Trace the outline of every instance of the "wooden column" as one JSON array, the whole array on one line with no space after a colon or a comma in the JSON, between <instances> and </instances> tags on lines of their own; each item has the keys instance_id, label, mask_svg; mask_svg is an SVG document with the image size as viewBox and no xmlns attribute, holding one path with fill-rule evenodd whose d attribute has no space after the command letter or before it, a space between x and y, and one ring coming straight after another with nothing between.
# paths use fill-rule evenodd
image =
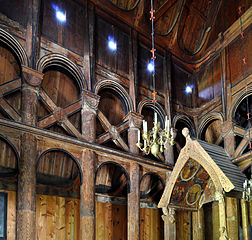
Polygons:
<instances>
[{"instance_id":1,"label":"wooden column","mask_svg":"<svg viewBox=\"0 0 252 240\"><path fill-rule=\"evenodd\" d=\"M247 202L243 199L239 200L241 201L241 208L242 218L242 222L243 238L244 240L248 240L250 239L249 236L249 230L248 215Z\"/></svg>"},{"instance_id":2,"label":"wooden column","mask_svg":"<svg viewBox=\"0 0 252 240\"><path fill-rule=\"evenodd\" d=\"M131 30L130 34L129 49L129 81L130 79L129 93L132 99L133 103L133 110L136 111L137 107L137 45L138 47L137 40L137 32L132 29Z\"/></svg>"},{"instance_id":3,"label":"wooden column","mask_svg":"<svg viewBox=\"0 0 252 240\"><path fill-rule=\"evenodd\" d=\"M219 211L219 229L220 233L219 238L220 240L224 240L228 239L227 232L226 216L225 201L223 194L224 193L216 192L216 200L217 200L219 204L218 203Z\"/></svg>"},{"instance_id":4,"label":"wooden column","mask_svg":"<svg viewBox=\"0 0 252 240\"><path fill-rule=\"evenodd\" d=\"M40 41L38 37L39 21L40 10L41 0L29 0L28 3L27 10L28 8L28 14L27 12L28 19L26 33L26 37L25 46L27 54L29 61L29 66L33 68L34 68L39 54L39 41Z\"/></svg>"},{"instance_id":5,"label":"wooden column","mask_svg":"<svg viewBox=\"0 0 252 240\"><path fill-rule=\"evenodd\" d=\"M228 197L226 198L227 220L227 229L228 235L230 239L230 240L234 240L239 239L239 232L238 217L237 200L236 198L232 198Z\"/></svg>"},{"instance_id":6,"label":"wooden column","mask_svg":"<svg viewBox=\"0 0 252 240\"><path fill-rule=\"evenodd\" d=\"M130 193L128 193L128 240L139 240L140 238L140 173L139 175L140 170L139 165L136 163L131 163L130 166Z\"/></svg>"},{"instance_id":7,"label":"wooden column","mask_svg":"<svg viewBox=\"0 0 252 240\"><path fill-rule=\"evenodd\" d=\"M35 240L36 224L36 169L37 149L37 145L36 138L29 133L23 133L21 136L21 153L19 165L18 183L17 196L17 233L16 235L18 240ZM43 74L37 72L32 69L26 67L22 67L23 72L22 79L22 119L23 123L36 126L37 112L37 92L42 80Z\"/></svg>"},{"instance_id":8,"label":"wooden column","mask_svg":"<svg viewBox=\"0 0 252 240\"><path fill-rule=\"evenodd\" d=\"M193 235L192 239L203 240L204 240L204 213L203 208L201 208L197 211L192 212L192 223Z\"/></svg>"},{"instance_id":9,"label":"wooden column","mask_svg":"<svg viewBox=\"0 0 252 240\"><path fill-rule=\"evenodd\" d=\"M84 57L83 65L85 70L84 72L85 78L87 82L89 91L92 91L93 85L95 82L95 42L94 38L95 16L95 8L94 4L89 1L84 1L85 8L84 19L85 19L84 26L84 54L83 59Z\"/></svg>"},{"instance_id":10,"label":"wooden column","mask_svg":"<svg viewBox=\"0 0 252 240\"><path fill-rule=\"evenodd\" d=\"M252 225L252 200L250 200L249 203L249 215L250 225Z\"/></svg>"},{"instance_id":11,"label":"wooden column","mask_svg":"<svg viewBox=\"0 0 252 240\"><path fill-rule=\"evenodd\" d=\"M221 127L221 133L224 139L224 147L227 152L228 153L230 157L234 154L235 146L235 138L233 130L233 125L235 124L231 121L227 121L223 123Z\"/></svg>"},{"instance_id":12,"label":"wooden column","mask_svg":"<svg viewBox=\"0 0 252 240\"><path fill-rule=\"evenodd\" d=\"M175 209L173 208L169 208L163 207L162 209L163 213L162 218L164 222L164 240L176 240L176 228L175 213Z\"/></svg>"},{"instance_id":13,"label":"wooden column","mask_svg":"<svg viewBox=\"0 0 252 240\"><path fill-rule=\"evenodd\" d=\"M136 144L138 140L138 130L140 130L142 124L143 116L135 112L130 112L125 116L124 121L126 121L126 119L129 123L128 136L128 140L129 148L131 153L137 154L139 153L139 149L136 145Z\"/></svg>"},{"instance_id":14,"label":"wooden column","mask_svg":"<svg viewBox=\"0 0 252 240\"><path fill-rule=\"evenodd\" d=\"M85 240L95 240L95 175L96 155L92 150L87 150L82 152L81 166L83 174L83 182L80 188L80 239ZM83 98L82 119L82 135L84 139L90 142L94 142L96 138L96 113L99 102L100 97L94 94L84 90L82 94Z\"/></svg>"}]
</instances>

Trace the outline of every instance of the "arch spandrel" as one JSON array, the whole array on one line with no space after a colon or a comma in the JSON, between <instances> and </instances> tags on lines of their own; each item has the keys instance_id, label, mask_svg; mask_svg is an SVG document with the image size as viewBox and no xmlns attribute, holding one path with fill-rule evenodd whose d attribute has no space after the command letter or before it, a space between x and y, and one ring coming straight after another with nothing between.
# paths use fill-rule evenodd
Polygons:
<instances>
[{"instance_id":1,"label":"arch spandrel","mask_svg":"<svg viewBox=\"0 0 252 240\"><path fill-rule=\"evenodd\" d=\"M184 198L190 194L191 188L194 184L192 183L198 184L197 178L198 178L197 174L201 168L204 169L205 173L210 176L209 177L205 183L197 189L201 191L201 195L204 191L203 187L205 188L207 184L209 179L211 179L217 192L221 192L223 191L228 192L235 188L235 187L232 183L226 176L219 167L198 142L197 140L192 140L188 135L186 138L186 146L182 149L176 164L170 177L166 185L166 187L161 199L158 205L159 208L166 207L172 203L172 198L175 194L174 191L182 190L183 186L185 189ZM181 184L186 181L181 180L181 175L186 168L188 168L188 162L194 161L196 165L200 166L194 176L189 180L193 181L186 187ZM199 196L193 207L187 205L183 207L189 208L197 208L201 196L200 196Z\"/></svg>"}]
</instances>

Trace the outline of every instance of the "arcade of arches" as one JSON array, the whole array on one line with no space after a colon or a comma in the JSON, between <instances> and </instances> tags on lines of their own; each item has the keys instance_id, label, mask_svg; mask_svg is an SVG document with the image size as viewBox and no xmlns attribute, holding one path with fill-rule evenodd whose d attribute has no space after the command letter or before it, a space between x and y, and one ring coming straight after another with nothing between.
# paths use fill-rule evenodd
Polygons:
<instances>
[{"instance_id":1,"label":"arcade of arches","mask_svg":"<svg viewBox=\"0 0 252 240\"><path fill-rule=\"evenodd\" d=\"M156 59L155 63L156 95L157 103L152 102L153 83L151 74L146 70L151 54L151 26L149 20L150 0L13 0L0 2L0 239L19 240L182 240L252 239L252 202L244 199L242 195L244 181L251 178L252 138L252 60L252 0L154 0ZM154 110L163 129L166 115L174 129L175 143L156 157L150 154L145 156L136 146L143 119L147 121L149 130L153 125ZM108 40L114 38L117 50L112 51L108 46ZM192 93L185 93L186 86L192 86Z\"/></svg>"}]
</instances>

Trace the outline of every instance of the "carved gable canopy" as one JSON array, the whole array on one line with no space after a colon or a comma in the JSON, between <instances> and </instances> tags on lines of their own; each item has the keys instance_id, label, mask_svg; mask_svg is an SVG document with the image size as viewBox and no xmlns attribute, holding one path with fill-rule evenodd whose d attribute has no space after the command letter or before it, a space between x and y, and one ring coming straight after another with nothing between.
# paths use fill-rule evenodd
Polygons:
<instances>
[{"instance_id":1,"label":"carved gable canopy","mask_svg":"<svg viewBox=\"0 0 252 240\"><path fill-rule=\"evenodd\" d=\"M158 205L159 208L170 207L195 210L203 205L203 203L214 200L215 193L220 193L224 192L237 191L241 192L246 177L237 166L233 164L230 158L222 147L199 140L194 140L190 138L188 128L183 129L183 134L186 138L186 145L181 151L172 173L166 185L164 192Z\"/></svg>"}]
</instances>

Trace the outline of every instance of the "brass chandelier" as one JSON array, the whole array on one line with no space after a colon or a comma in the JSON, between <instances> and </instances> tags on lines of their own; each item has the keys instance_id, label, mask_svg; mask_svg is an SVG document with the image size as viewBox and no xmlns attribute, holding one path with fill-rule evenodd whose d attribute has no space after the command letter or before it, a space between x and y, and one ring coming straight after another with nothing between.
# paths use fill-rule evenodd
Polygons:
<instances>
[{"instance_id":1,"label":"brass chandelier","mask_svg":"<svg viewBox=\"0 0 252 240\"><path fill-rule=\"evenodd\" d=\"M153 88L154 90L152 94L153 98L152 102L154 103L154 119L153 123L154 127L150 130L148 131L147 121L143 120L143 125L142 138L144 142L144 144L141 143L140 134L140 130L138 130L138 141L136 145L137 147L147 155L151 152L156 158L159 158L159 154L164 152L164 149L167 149L168 144L172 146L173 145L175 144L173 130L174 129L170 127L170 123L167 116L165 118L165 128L161 129L160 123L157 119L157 114L155 111L155 103L157 102L156 97L157 92L155 90L155 65L154 63L156 58L155 53L156 49L154 47L154 18L155 18L154 14L155 10L153 8L153 0L151 0L151 10L150 12L151 16L150 18L152 26L151 38L152 40L152 48L150 51L152 54L151 61L153 65L152 73L153 83Z\"/></svg>"}]
</instances>

